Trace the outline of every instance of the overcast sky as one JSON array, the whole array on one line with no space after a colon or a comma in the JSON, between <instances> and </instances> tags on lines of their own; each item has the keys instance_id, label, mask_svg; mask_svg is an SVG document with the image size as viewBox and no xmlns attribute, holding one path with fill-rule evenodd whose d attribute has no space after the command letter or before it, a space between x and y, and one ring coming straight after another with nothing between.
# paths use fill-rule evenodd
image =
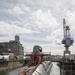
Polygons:
<instances>
[{"instance_id":1,"label":"overcast sky","mask_svg":"<svg viewBox=\"0 0 75 75\"><path fill-rule=\"evenodd\" d=\"M36 45L40 45L43 49L44 52L50 52L51 50L51 53L56 54L63 54L64 47L61 43L61 41L63 38L63 18L65 18L67 23L67 25L69 25L71 29L70 28L71 32L71 35L75 41L75 34L74 36L75 32L75 0L0 0L0 40L1 42L4 41L14 40L14 36L17 35L21 36L20 37L20 41L23 45L25 49L25 52L31 52L33 50L33 46ZM75 42L72 47L70 49L72 52L73 54L75 47Z\"/></svg>"}]
</instances>

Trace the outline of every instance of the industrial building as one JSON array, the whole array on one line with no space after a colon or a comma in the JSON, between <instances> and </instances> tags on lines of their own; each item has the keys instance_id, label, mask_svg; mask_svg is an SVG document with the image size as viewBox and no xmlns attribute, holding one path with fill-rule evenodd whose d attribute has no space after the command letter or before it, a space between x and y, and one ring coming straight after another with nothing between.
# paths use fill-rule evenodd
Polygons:
<instances>
[{"instance_id":1,"label":"industrial building","mask_svg":"<svg viewBox=\"0 0 75 75\"><path fill-rule=\"evenodd\" d=\"M24 54L24 48L20 42L20 40L18 39L20 39L18 35L16 35L15 38L15 40L11 40L8 42L0 42L0 54L3 54L12 53L16 56L23 56Z\"/></svg>"}]
</instances>

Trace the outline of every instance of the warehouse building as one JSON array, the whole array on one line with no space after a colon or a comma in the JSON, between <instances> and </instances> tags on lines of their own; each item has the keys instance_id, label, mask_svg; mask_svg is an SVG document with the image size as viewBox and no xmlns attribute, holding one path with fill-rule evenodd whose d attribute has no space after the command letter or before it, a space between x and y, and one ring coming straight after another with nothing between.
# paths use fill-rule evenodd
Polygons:
<instances>
[{"instance_id":1,"label":"warehouse building","mask_svg":"<svg viewBox=\"0 0 75 75\"><path fill-rule=\"evenodd\" d=\"M23 56L24 54L24 48L20 42L20 40L18 39L20 39L18 35L16 35L15 38L15 40L12 40L8 42L0 42L0 54L5 54L12 53L16 56Z\"/></svg>"}]
</instances>

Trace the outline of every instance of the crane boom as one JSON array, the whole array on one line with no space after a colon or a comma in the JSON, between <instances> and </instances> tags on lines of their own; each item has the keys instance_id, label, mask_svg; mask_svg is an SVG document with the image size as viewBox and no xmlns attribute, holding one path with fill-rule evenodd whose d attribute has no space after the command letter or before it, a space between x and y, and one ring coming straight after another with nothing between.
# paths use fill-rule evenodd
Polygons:
<instances>
[{"instance_id":1,"label":"crane boom","mask_svg":"<svg viewBox=\"0 0 75 75\"><path fill-rule=\"evenodd\" d=\"M64 18L63 20L63 28L64 38L66 38L66 22Z\"/></svg>"}]
</instances>

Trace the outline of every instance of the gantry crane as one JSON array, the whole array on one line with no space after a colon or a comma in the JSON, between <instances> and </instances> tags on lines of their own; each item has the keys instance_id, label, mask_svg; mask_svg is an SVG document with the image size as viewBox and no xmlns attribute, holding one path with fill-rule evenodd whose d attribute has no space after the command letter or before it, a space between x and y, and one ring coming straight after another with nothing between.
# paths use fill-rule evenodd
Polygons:
<instances>
[{"instance_id":1,"label":"gantry crane","mask_svg":"<svg viewBox=\"0 0 75 75\"><path fill-rule=\"evenodd\" d=\"M65 57L65 54L69 54L70 56L71 52L69 51L69 47L73 44L74 41L72 37L71 39L70 30L69 26L66 26L66 22L64 18L63 20L63 29L64 37L62 41L62 45L63 43L65 48L64 55Z\"/></svg>"}]
</instances>

